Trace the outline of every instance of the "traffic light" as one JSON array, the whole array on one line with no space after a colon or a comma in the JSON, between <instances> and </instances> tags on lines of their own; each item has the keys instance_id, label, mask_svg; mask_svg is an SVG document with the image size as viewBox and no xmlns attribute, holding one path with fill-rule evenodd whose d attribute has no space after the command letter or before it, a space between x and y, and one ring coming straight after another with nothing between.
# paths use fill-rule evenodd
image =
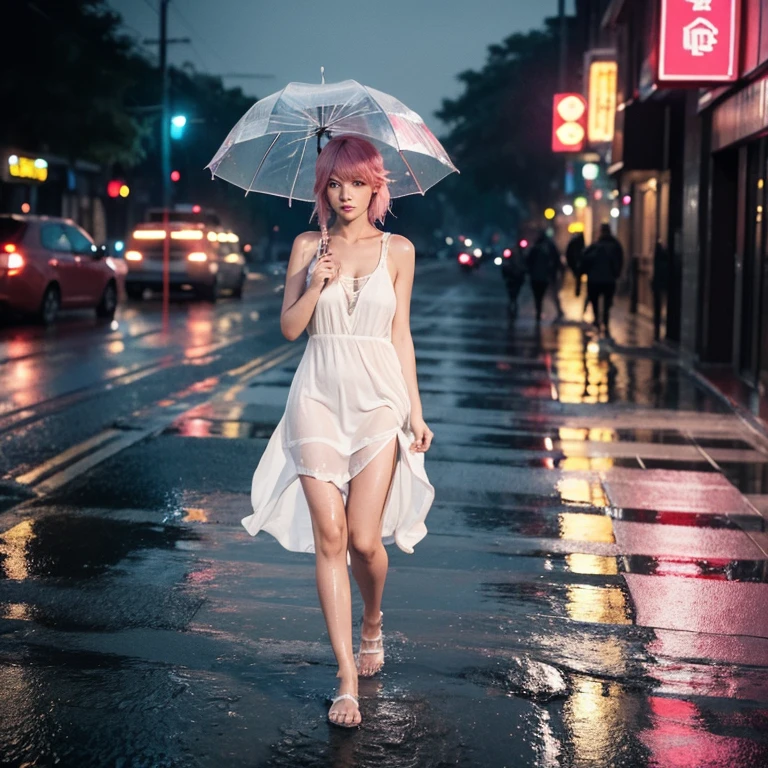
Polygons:
<instances>
[{"instance_id":1,"label":"traffic light","mask_svg":"<svg viewBox=\"0 0 768 768\"><path fill-rule=\"evenodd\" d=\"M182 139L187 122L187 117L182 114L178 114L171 117L170 134L172 139L177 140Z\"/></svg>"},{"instance_id":2,"label":"traffic light","mask_svg":"<svg viewBox=\"0 0 768 768\"><path fill-rule=\"evenodd\" d=\"M563 93L554 95L553 111L552 152L581 152L585 149L587 128L587 103L584 97L577 93Z\"/></svg>"},{"instance_id":3,"label":"traffic light","mask_svg":"<svg viewBox=\"0 0 768 768\"><path fill-rule=\"evenodd\" d=\"M177 170L173 170L170 175L171 181L173 182L177 182L180 180L181 176L180 172Z\"/></svg>"},{"instance_id":4,"label":"traffic light","mask_svg":"<svg viewBox=\"0 0 768 768\"><path fill-rule=\"evenodd\" d=\"M117 179L113 179L108 182L107 187L107 193L108 197L112 198L116 198L120 196L120 191L123 184L122 180Z\"/></svg>"}]
</instances>

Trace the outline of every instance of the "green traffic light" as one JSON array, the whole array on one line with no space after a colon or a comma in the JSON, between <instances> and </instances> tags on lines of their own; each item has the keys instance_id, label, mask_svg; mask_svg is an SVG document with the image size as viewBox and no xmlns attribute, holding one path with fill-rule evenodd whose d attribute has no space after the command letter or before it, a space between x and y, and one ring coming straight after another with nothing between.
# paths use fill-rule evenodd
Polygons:
<instances>
[{"instance_id":1,"label":"green traffic light","mask_svg":"<svg viewBox=\"0 0 768 768\"><path fill-rule=\"evenodd\" d=\"M178 140L183 137L185 127L187 123L187 117L184 115L174 115L171 119L170 134L172 139Z\"/></svg>"}]
</instances>

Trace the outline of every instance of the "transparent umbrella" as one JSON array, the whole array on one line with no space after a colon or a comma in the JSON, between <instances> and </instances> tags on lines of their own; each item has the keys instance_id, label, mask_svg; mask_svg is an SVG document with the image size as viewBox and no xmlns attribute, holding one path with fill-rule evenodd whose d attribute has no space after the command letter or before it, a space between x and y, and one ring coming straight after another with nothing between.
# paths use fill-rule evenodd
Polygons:
<instances>
[{"instance_id":1,"label":"transparent umbrella","mask_svg":"<svg viewBox=\"0 0 768 768\"><path fill-rule=\"evenodd\" d=\"M257 102L236 124L207 167L212 174L246 190L285 197L289 200L314 201L315 162L323 140L343 134L353 134L371 141L381 153L391 181L389 188L392 198L425 192L450 173L458 172L440 143L418 115L392 96L360 84L352 79L341 82L325 84L290 83L284 89Z\"/></svg>"}]
</instances>

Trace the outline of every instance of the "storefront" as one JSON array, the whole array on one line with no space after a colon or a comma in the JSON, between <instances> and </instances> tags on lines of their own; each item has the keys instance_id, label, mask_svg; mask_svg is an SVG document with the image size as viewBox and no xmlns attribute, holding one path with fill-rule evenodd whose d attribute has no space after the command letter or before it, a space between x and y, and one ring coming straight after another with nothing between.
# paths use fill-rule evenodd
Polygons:
<instances>
[{"instance_id":1,"label":"storefront","mask_svg":"<svg viewBox=\"0 0 768 768\"><path fill-rule=\"evenodd\" d=\"M70 163L63 159L46 153L35 153L16 148L0 149L0 213L28 213L41 215L62 216L73 219L91 233L98 242L106 240L106 227L104 203L102 198L104 185L102 170L98 165L82 161Z\"/></svg>"},{"instance_id":2,"label":"storefront","mask_svg":"<svg viewBox=\"0 0 768 768\"><path fill-rule=\"evenodd\" d=\"M768 200L766 189L768 171L768 77L764 77L724 97L712 107L707 107L708 97L703 98L702 120L705 124L704 158L708 159L711 175L701 197L702 201L709 201L703 211L705 232L701 316L702 329L700 359L709 362L730 364L745 382L755 387L768 386L768 233L764 224Z\"/></svg>"}]
</instances>

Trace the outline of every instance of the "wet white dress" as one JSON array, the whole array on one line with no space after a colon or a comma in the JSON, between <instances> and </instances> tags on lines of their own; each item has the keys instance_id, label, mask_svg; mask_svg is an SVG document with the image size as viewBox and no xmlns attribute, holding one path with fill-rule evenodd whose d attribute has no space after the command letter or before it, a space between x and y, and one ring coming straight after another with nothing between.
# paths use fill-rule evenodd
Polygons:
<instances>
[{"instance_id":1,"label":"wet white dress","mask_svg":"<svg viewBox=\"0 0 768 768\"><path fill-rule=\"evenodd\" d=\"M383 234L378 265L370 275L355 279L343 276L329 283L320 295L308 328L309 340L291 385L284 415L277 426L253 475L251 498L254 513L241 521L252 536L263 530L271 534L289 551L315 552L310 513L298 475L303 474L336 484L346 501L350 482L393 438L397 438L398 452L393 479L385 504L381 539L386 544L395 543L408 554L427 533L425 520L435 494L426 474L423 454L408 451L414 438L410 430L410 400L400 362L391 339L397 296L386 264L390 233ZM308 268L308 284L319 254L315 254Z\"/></svg>"}]
</instances>

